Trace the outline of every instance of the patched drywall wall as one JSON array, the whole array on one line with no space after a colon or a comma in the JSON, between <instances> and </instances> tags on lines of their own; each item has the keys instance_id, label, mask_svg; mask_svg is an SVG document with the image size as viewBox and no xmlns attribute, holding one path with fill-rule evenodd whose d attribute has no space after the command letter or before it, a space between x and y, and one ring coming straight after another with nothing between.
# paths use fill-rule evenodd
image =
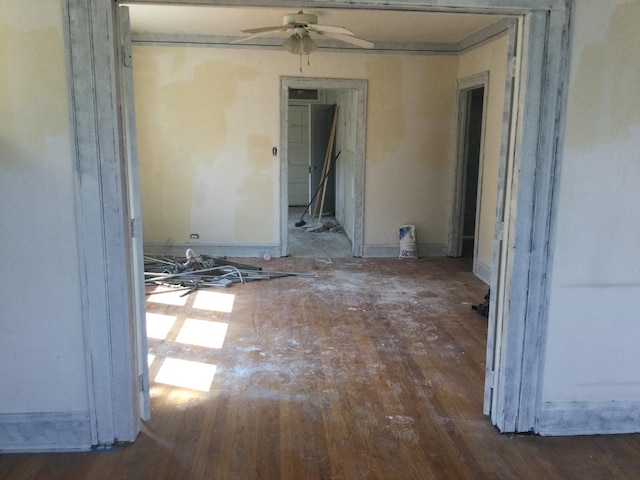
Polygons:
<instances>
[{"instance_id":1,"label":"patched drywall wall","mask_svg":"<svg viewBox=\"0 0 640 480\"><path fill-rule=\"evenodd\" d=\"M453 140L457 58L446 56L393 56L383 55L367 57L365 67L369 83L365 199L365 244L373 245L398 243L398 225L415 224L418 243L442 246L446 244L448 232L449 199Z\"/></svg>"},{"instance_id":2,"label":"patched drywall wall","mask_svg":"<svg viewBox=\"0 0 640 480\"><path fill-rule=\"evenodd\" d=\"M462 55L457 78L462 79L484 72L489 72L489 90L487 95L485 132L483 150L481 157L479 189L477 225L477 261L481 263L485 271L490 271L493 263L493 251L495 232L496 208L500 160L502 141L507 57L508 51L508 35L504 34L491 42Z\"/></svg>"},{"instance_id":3,"label":"patched drywall wall","mask_svg":"<svg viewBox=\"0 0 640 480\"><path fill-rule=\"evenodd\" d=\"M135 90L144 235L147 243L188 242L190 234L197 234L208 243L274 243L276 231L273 222L278 200L272 177L277 177L278 164L271 152L272 146L277 144L278 124L263 121L261 114L264 97L256 81L261 77L256 66L239 64L228 58L212 56L207 49L162 48L144 49L136 48L134 62ZM277 98L272 98L267 108L278 109Z\"/></svg>"},{"instance_id":4,"label":"patched drywall wall","mask_svg":"<svg viewBox=\"0 0 640 480\"><path fill-rule=\"evenodd\" d=\"M133 59L145 244L242 245L276 245L279 241L279 158L272 155L272 146L279 146L279 82L281 76L299 76L299 59L283 51L134 45ZM311 77L365 79L368 83L364 245L397 245L398 226L406 222L417 225L419 242L442 245L447 241L452 138L455 101L456 57L407 55L335 54L317 52L310 56L310 65L303 59L304 75ZM199 235L199 240L188 239L193 232Z\"/></svg>"},{"instance_id":5,"label":"patched drywall wall","mask_svg":"<svg viewBox=\"0 0 640 480\"><path fill-rule=\"evenodd\" d=\"M74 202L74 166L68 104L61 1L22 1L0 0L0 136L0 249L3 253L0 280L0 414L84 411L88 409L80 286L80 276Z\"/></svg>"},{"instance_id":6,"label":"patched drywall wall","mask_svg":"<svg viewBox=\"0 0 640 480\"><path fill-rule=\"evenodd\" d=\"M543 397L543 402L589 402L640 401L640 336L638 302L640 295L640 163L639 159L640 145L640 58L636 49L640 42L640 1L622 1L579 0L575 6L575 25L570 76L566 134L559 181L551 282Z\"/></svg>"}]
</instances>

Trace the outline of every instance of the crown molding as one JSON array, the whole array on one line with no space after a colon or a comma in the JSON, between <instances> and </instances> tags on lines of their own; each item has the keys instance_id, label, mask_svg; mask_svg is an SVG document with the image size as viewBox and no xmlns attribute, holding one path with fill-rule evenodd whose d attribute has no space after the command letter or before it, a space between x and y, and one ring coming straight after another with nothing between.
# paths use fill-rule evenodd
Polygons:
<instances>
[{"instance_id":1,"label":"crown molding","mask_svg":"<svg viewBox=\"0 0 640 480\"><path fill-rule=\"evenodd\" d=\"M460 54L482 45L507 32L516 20L512 18L504 18L479 32L473 34L458 42L449 43L443 42L376 42L375 47L370 50L348 45L339 41L314 38L321 51L333 53L394 54L441 55ZM239 36L201 35L158 33L132 33L132 44L137 45L198 47L210 47L244 49L265 49L280 50L284 41L282 37L275 38L259 37L246 42L234 43L246 37Z\"/></svg>"}]
</instances>

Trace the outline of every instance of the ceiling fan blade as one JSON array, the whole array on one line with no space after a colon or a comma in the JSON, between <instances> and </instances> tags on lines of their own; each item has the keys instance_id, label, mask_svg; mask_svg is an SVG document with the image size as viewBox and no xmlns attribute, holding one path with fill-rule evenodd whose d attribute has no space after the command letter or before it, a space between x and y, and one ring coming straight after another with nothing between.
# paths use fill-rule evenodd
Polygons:
<instances>
[{"instance_id":1,"label":"ceiling fan blade","mask_svg":"<svg viewBox=\"0 0 640 480\"><path fill-rule=\"evenodd\" d=\"M320 33L331 33L342 34L346 35L355 36L355 33L343 27L338 26L324 25L314 24L310 24L305 27L309 30L314 31Z\"/></svg>"},{"instance_id":2,"label":"ceiling fan blade","mask_svg":"<svg viewBox=\"0 0 640 480\"><path fill-rule=\"evenodd\" d=\"M255 34L248 37L242 38L229 43L233 44L244 42L253 39L269 35L273 33L277 33L287 31L288 27L273 27L268 27L270 28L263 31ZM251 33L250 31L246 30L242 33ZM260 28L255 30L261 30Z\"/></svg>"},{"instance_id":3,"label":"ceiling fan blade","mask_svg":"<svg viewBox=\"0 0 640 480\"><path fill-rule=\"evenodd\" d=\"M376 45L374 43L360 38L355 36L342 34L338 33L324 32L316 32L325 37L332 38L343 42L352 44L358 46L362 48L371 49Z\"/></svg>"},{"instance_id":4,"label":"ceiling fan blade","mask_svg":"<svg viewBox=\"0 0 640 480\"><path fill-rule=\"evenodd\" d=\"M242 33L255 34L266 32L277 32L285 30L290 27L286 25L285 26L279 25L277 26L271 26L251 29L241 30Z\"/></svg>"}]
</instances>

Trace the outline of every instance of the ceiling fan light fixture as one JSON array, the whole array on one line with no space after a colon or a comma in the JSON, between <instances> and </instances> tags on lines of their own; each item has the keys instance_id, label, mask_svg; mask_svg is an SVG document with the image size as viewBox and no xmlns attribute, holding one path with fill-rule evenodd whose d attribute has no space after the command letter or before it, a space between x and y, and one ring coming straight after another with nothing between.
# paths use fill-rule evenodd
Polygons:
<instances>
[{"instance_id":1,"label":"ceiling fan light fixture","mask_svg":"<svg viewBox=\"0 0 640 480\"><path fill-rule=\"evenodd\" d=\"M317 50L318 46L315 41L311 38L309 34L303 36L300 41L300 46L303 52L307 54L309 54Z\"/></svg>"},{"instance_id":2,"label":"ceiling fan light fixture","mask_svg":"<svg viewBox=\"0 0 640 480\"><path fill-rule=\"evenodd\" d=\"M300 53L300 46L301 42L297 34L293 33L284 43L283 48L290 53L295 54Z\"/></svg>"}]
</instances>

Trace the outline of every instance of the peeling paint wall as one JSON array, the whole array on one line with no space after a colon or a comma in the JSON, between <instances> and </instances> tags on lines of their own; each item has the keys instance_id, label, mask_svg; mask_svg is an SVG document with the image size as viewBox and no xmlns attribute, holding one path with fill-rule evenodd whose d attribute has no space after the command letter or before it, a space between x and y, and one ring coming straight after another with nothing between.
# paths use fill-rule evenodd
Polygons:
<instances>
[{"instance_id":1,"label":"peeling paint wall","mask_svg":"<svg viewBox=\"0 0 640 480\"><path fill-rule=\"evenodd\" d=\"M481 262L489 272L493 262L493 248L495 231L496 207L502 137L508 40L508 35L503 35L497 39L479 48L474 49L461 56L458 78L464 78L487 71L489 72L489 90L487 98L485 133L481 169L481 182L478 186L480 194L478 206L479 210L477 232L477 261Z\"/></svg>"},{"instance_id":2,"label":"peeling paint wall","mask_svg":"<svg viewBox=\"0 0 640 480\"><path fill-rule=\"evenodd\" d=\"M575 7L575 26L570 77L566 133L559 181L552 272L544 379L543 402L591 402L640 401L640 337L638 300L640 296L640 109L640 58L637 53L640 42L640 1L610 0L578 0Z\"/></svg>"},{"instance_id":3,"label":"peeling paint wall","mask_svg":"<svg viewBox=\"0 0 640 480\"><path fill-rule=\"evenodd\" d=\"M82 411L88 409L80 286L80 274L74 203L74 166L68 105L61 2L46 0L0 0L0 153L0 249L3 253L0 279L0 424L3 414Z\"/></svg>"},{"instance_id":4,"label":"peeling paint wall","mask_svg":"<svg viewBox=\"0 0 640 480\"><path fill-rule=\"evenodd\" d=\"M188 243L190 233L198 233L201 244L276 245L279 240L279 157L272 157L271 148L279 144L279 77L299 75L299 58L282 51L256 51L239 49L134 46L134 70L145 244ZM303 59L304 75L329 78L355 78L368 80L365 213L365 245L397 245L398 224L416 223L420 243L445 244L447 239L452 139L455 101L456 57L407 55L333 54L318 52L310 56L310 65Z\"/></svg>"}]
</instances>

